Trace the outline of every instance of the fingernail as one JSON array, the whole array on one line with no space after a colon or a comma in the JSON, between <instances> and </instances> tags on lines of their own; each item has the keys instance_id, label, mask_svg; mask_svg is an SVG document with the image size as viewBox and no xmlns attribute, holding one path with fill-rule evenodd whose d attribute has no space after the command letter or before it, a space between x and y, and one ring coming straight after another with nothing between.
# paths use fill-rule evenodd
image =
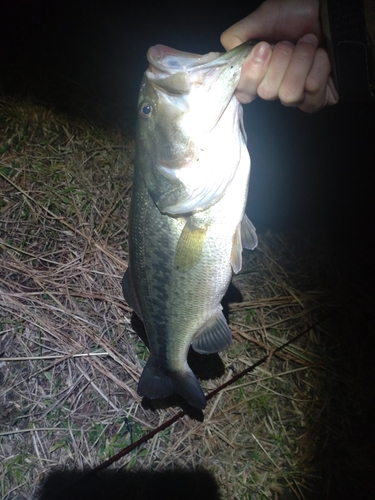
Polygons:
<instances>
[{"instance_id":1,"label":"fingernail","mask_svg":"<svg viewBox=\"0 0 375 500\"><path fill-rule=\"evenodd\" d=\"M298 40L298 42L302 42L318 46L318 38L313 34L306 34Z\"/></svg>"},{"instance_id":2,"label":"fingernail","mask_svg":"<svg viewBox=\"0 0 375 500\"><path fill-rule=\"evenodd\" d=\"M247 104L254 100L256 97L256 95L254 96L242 91L236 90L235 94L238 100L243 104Z\"/></svg>"},{"instance_id":3,"label":"fingernail","mask_svg":"<svg viewBox=\"0 0 375 500\"><path fill-rule=\"evenodd\" d=\"M252 55L254 60L262 63L266 62L268 58L269 52L267 44L261 43L259 43L254 47Z\"/></svg>"}]
</instances>

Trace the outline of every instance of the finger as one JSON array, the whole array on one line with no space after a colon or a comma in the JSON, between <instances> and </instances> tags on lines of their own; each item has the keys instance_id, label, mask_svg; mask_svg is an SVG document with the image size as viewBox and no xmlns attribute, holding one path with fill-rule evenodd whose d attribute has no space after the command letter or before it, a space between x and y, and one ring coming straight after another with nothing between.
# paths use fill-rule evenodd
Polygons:
<instances>
[{"instance_id":1,"label":"finger","mask_svg":"<svg viewBox=\"0 0 375 500\"><path fill-rule=\"evenodd\" d=\"M251 38L255 38L253 31L255 27L252 19L254 14L250 14L241 20L231 26L220 35L220 41L224 48L228 51L247 40Z\"/></svg>"},{"instance_id":2,"label":"finger","mask_svg":"<svg viewBox=\"0 0 375 500\"><path fill-rule=\"evenodd\" d=\"M258 87L257 92L260 97L266 100L273 100L277 98L279 93L279 89L289 65L295 48L294 44L285 41L279 43L274 46L270 63L264 78Z\"/></svg>"},{"instance_id":3,"label":"finger","mask_svg":"<svg viewBox=\"0 0 375 500\"><path fill-rule=\"evenodd\" d=\"M279 97L282 103L287 106L297 106L303 102L305 90L305 83L312 67L318 46L318 40L316 36L312 34L305 35L297 42L290 62L280 86L279 93Z\"/></svg>"},{"instance_id":4,"label":"finger","mask_svg":"<svg viewBox=\"0 0 375 500\"><path fill-rule=\"evenodd\" d=\"M258 86L265 76L272 54L271 46L265 42L259 42L253 49L245 61L242 68L240 80L237 87L236 95L240 102L244 104L249 103L257 97L257 90Z\"/></svg>"},{"instance_id":5,"label":"finger","mask_svg":"<svg viewBox=\"0 0 375 500\"><path fill-rule=\"evenodd\" d=\"M278 0L266 0L256 10L246 17L233 25L221 34L221 42L225 49L229 50L249 39L253 38L266 41L270 43L274 43L281 40L287 40L295 43L300 37L306 33L313 33L320 38L322 36L319 19L319 0L285 0L281 2Z\"/></svg>"},{"instance_id":6,"label":"finger","mask_svg":"<svg viewBox=\"0 0 375 500\"><path fill-rule=\"evenodd\" d=\"M338 103L338 94L334 86L328 85L333 81L330 78L331 67L327 52L319 47L316 53L313 64L305 84L305 97L303 102L300 107L303 111L310 112L315 112L327 105Z\"/></svg>"}]
</instances>

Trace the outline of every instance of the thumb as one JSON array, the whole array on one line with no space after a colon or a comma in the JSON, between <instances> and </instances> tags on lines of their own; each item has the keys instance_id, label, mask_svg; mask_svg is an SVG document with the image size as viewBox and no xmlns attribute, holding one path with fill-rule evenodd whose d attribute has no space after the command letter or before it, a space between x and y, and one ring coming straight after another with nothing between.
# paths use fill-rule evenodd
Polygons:
<instances>
[{"instance_id":1,"label":"thumb","mask_svg":"<svg viewBox=\"0 0 375 500\"><path fill-rule=\"evenodd\" d=\"M320 39L322 35L319 20L319 0L286 0L282 1L276 0L266 0L252 13L232 26L222 33L221 38L221 42L225 49L229 50L249 39L253 38L273 43L283 40L287 40L296 43L304 34L313 33Z\"/></svg>"},{"instance_id":2,"label":"thumb","mask_svg":"<svg viewBox=\"0 0 375 500\"><path fill-rule=\"evenodd\" d=\"M258 38L262 40L272 39L274 32L274 26L276 25L279 14L277 9L268 8L267 1L252 13L230 27L221 34L220 41L224 48L228 51L247 40L254 38Z\"/></svg>"}]
</instances>

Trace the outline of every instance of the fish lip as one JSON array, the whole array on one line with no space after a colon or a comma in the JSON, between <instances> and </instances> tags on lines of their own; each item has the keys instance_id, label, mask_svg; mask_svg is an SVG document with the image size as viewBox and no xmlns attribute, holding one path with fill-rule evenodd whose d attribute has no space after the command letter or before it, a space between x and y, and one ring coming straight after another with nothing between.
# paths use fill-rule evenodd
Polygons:
<instances>
[{"instance_id":1,"label":"fish lip","mask_svg":"<svg viewBox=\"0 0 375 500\"><path fill-rule=\"evenodd\" d=\"M250 39L244 42L235 47L229 51L223 53L219 53L219 57L203 65L204 69L216 66L220 63L223 65L232 59L236 59L244 53L249 53L252 49L258 42L258 41Z\"/></svg>"},{"instance_id":2,"label":"fish lip","mask_svg":"<svg viewBox=\"0 0 375 500\"><path fill-rule=\"evenodd\" d=\"M231 59L235 59L244 52L249 52L258 42L255 40L248 40L237 46L231 50L223 53L217 52L211 52L206 54L200 55L182 51L163 45L157 45L150 47L147 53L147 59L151 66L160 71L170 74L183 71L189 72L193 70L205 70L222 65L227 64ZM168 65L164 62L168 56L184 60L184 64L180 64L173 67L173 65Z\"/></svg>"},{"instance_id":3,"label":"fish lip","mask_svg":"<svg viewBox=\"0 0 375 500\"><path fill-rule=\"evenodd\" d=\"M144 74L151 84L170 95L189 95L193 85L202 85L202 88L207 88L210 83L221 79L221 75L230 75L232 69L238 71L249 53L257 42L254 40L249 40L224 53L212 52L201 55L180 51L164 45L156 45L149 48L147 55L149 66Z\"/></svg>"}]
</instances>

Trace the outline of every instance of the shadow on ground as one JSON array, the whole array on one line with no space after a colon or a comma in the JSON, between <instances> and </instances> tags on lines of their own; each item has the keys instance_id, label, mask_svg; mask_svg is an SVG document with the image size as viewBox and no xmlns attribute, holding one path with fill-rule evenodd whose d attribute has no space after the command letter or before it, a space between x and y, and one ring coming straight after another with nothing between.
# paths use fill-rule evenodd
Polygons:
<instances>
[{"instance_id":1,"label":"shadow on ground","mask_svg":"<svg viewBox=\"0 0 375 500\"><path fill-rule=\"evenodd\" d=\"M177 500L195 500L201 498L208 500L219 500L219 489L216 481L212 474L204 470L195 471L177 470L152 473L148 471L130 472L122 470L107 470L103 472L83 471L78 470L70 471L53 471L41 485L37 500L44 500L91 500Z\"/></svg>"}]
</instances>

